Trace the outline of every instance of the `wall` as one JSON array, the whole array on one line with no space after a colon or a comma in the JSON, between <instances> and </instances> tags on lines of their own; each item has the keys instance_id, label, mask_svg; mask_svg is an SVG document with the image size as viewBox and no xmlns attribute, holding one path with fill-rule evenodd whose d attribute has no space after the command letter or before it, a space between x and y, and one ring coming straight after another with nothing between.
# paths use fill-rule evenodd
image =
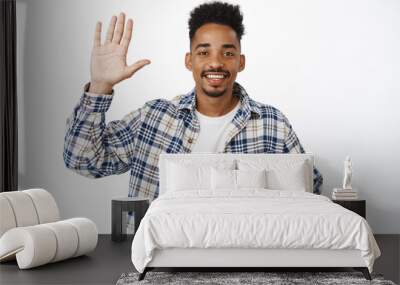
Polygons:
<instances>
[{"instance_id":1,"label":"wall","mask_svg":"<svg viewBox=\"0 0 400 285\"><path fill-rule=\"evenodd\" d=\"M242 6L246 33L242 41L242 50L247 59L246 69L238 76L238 80L255 100L276 106L286 114L306 150L316 155L316 164L324 176L323 194L329 196L332 188L340 186L343 175L343 162L346 155L351 155L354 167L353 185L367 201L367 216L374 233L400 233L400 183L398 179L400 154L400 116L398 111L400 84L400 2L392 0L287 1L234 1ZM19 164L19 189L41 187L49 190L57 199L63 218L85 216L95 221L101 233L110 233L110 206L112 197L127 195L129 173L98 179L89 179L78 175L65 168L62 157L65 121L78 101L84 84L89 80L90 55L95 24L97 20L102 20L104 32L112 15L124 11L134 19L134 33L128 56L128 64L146 57L153 61L129 80L118 85L113 103L107 114L107 121L116 120L154 98L170 98L189 91L193 86L193 79L184 66L184 55L189 46L187 24L189 12L199 1L164 1L92 0L88 1L68 0L17 0L18 40Z\"/></svg>"}]
</instances>

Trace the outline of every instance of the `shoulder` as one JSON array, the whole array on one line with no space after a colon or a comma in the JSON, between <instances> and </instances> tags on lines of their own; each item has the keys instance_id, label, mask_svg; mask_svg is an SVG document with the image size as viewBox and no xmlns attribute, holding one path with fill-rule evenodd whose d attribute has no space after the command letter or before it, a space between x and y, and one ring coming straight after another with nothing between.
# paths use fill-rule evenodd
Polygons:
<instances>
[{"instance_id":1,"label":"shoulder","mask_svg":"<svg viewBox=\"0 0 400 285\"><path fill-rule=\"evenodd\" d=\"M149 113L160 112L167 111L171 106L170 107L171 104L169 100L159 98L161 99L154 99L146 102L140 107L139 108L132 111L128 114L127 113L126 117L132 117L130 118L137 117L142 117Z\"/></svg>"},{"instance_id":2,"label":"shoulder","mask_svg":"<svg viewBox=\"0 0 400 285\"><path fill-rule=\"evenodd\" d=\"M146 102L143 107L145 114L149 112L153 114L158 113L163 114L168 113L166 114L172 115L176 114L176 113L178 109L179 103L183 95L179 95L172 98L173 99L168 99L160 98L151 100Z\"/></svg>"},{"instance_id":3,"label":"shoulder","mask_svg":"<svg viewBox=\"0 0 400 285\"><path fill-rule=\"evenodd\" d=\"M256 100L250 99L250 105L252 109L257 111L260 115L259 119L267 120L271 120L271 119L275 120L279 122L284 122L288 121L287 118L282 111L281 111L277 108L271 105L255 101Z\"/></svg>"},{"instance_id":4,"label":"shoulder","mask_svg":"<svg viewBox=\"0 0 400 285\"><path fill-rule=\"evenodd\" d=\"M176 118L177 114L179 99L178 100L175 98L179 98L184 95L179 95L170 100L161 98L150 100L146 102L139 108L132 111L123 117L125 118L121 119L130 127L135 127L139 124L146 121L153 120L157 121L164 120L167 118Z\"/></svg>"},{"instance_id":5,"label":"shoulder","mask_svg":"<svg viewBox=\"0 0 400 285\"><path fill-rule=\"evenodd\" d=\"M126 120L133 119L135 118L140 120L157 119L163 119L164 116L176 118L179 110L186 99L187 95L178 95L170 99L159 98L151 100L146 102L139 108L131 112L126 116Z\"/></svg>"}]
</instances>

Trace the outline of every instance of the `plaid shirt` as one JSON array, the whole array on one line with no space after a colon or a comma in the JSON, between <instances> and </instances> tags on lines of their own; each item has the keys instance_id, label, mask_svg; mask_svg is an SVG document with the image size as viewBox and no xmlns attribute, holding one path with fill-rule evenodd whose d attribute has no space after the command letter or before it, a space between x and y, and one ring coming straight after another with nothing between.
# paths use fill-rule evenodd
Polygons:
<instances>
[{"instance_id":1,"label":"plaid shirt","mask_svg":"<svg viewBox=\"0 0 400 285\"><path fill-rule=\"evenodd\" d=\"M63 158L67 167L86 177L98 178L114 174L122 174L130 169L129 197L133 196L146 197L152 200L158 196L159 187L158 170L158 160L160 152L173 153L189 153L196 142L200 129L199 122L195 114L196 101L194 88L189 94L174 97L172 100L158 99L147 102L140 108L128 114L120 120L111 121L106 126L105 119L105 113L109 108L112 101L113 95L100 95L84 92L72 115L67 120L67 129L65 137ZM271 106L254 101L247 94L243 87L235 83L233 92L234 96L239 96L241 105L228 127L228 135L223 153L301 153L305 152L299 141L288 120L279 110ZM323 179L318 170L314 167L314 193L319 194ZM85 91L89 90L86 84Z\"/></svg>"}]
</instances>

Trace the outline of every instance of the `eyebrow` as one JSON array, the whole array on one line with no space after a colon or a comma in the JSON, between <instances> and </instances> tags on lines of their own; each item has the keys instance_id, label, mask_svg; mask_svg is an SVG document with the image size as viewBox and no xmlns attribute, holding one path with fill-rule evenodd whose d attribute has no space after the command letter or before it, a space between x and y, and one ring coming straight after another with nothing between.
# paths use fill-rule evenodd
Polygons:
<instances>
[{"instance_id":1,"label":"eyebrow","mask_svg":"<svg viewBox=\"0 0 400 285\"><path fill-rule=\"evenodd\" d=\"M236 46L232 44L225 44L224 43L223 48L231 48L236 49Z\"/></svg>"},{"instance_id":2,"label":"eyebrow","mask_svg":"<svg viewBox=\"0 0 400 285\"><path fill-rule=\"evenodd\" d=\"M206 43L202 43L198 44L195 48L195 50L202 47L210 47L210 44Z\"/></svg>"},{"instance_id":3,"label":"eyebrow","mask_svg":"<svg viewBox=\"0 0 400 285\"><path fill-rule=\"evenodd\" d=\"M202 47L207 48L205 47L210 47L210 44L208 43L201 43L197 45L196 44L195 50ZM223 44L222 47L225 48L230 48L237 49L235 45L233 44Z\"/></svg>"}]
</instances>

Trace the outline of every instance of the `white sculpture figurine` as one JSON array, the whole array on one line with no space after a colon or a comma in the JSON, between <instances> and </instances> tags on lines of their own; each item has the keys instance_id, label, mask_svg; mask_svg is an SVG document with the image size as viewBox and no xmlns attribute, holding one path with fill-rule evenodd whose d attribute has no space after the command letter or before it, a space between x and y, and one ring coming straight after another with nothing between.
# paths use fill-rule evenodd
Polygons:
<instances>
[{"instance_id":1,"label":"white sculpture figurine","mask_svg":"<svg viewBox=\"0 0 400 285\"><path fill-rule=\"evenodd\" d=\"M352 178L352 162L350 156L347 156L344 163L344 172L343 189L349 190L352 190L351 182Z\"/></svg>"}]
</instances>

